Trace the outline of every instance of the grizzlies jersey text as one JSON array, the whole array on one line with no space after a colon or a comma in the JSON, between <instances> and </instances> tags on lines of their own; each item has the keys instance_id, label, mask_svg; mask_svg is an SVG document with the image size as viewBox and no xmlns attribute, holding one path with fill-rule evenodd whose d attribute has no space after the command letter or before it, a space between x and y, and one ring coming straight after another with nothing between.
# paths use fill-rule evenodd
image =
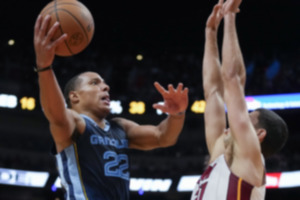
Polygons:
<instances>
[{"instance_id":1,"label":"grizzlies jersey text","mask_svg":"<svg viewBox=\"0 0 300 200\"><path fill-rule=\"evenodd\" d=\"M83 134L78 137L74 143L74 144L65 149L60 153L56 155L59 172L63 185L66 191L66 199L72 199L76 200L80 199L101 200L129 200L129 179L130 175L129 170L129 158L126 152L128 148L128 141L125 132L119 125L114 122L108 123L103 131L92 119L82 114L86 123L86 128Z\"/></svg>"}]
</instances>

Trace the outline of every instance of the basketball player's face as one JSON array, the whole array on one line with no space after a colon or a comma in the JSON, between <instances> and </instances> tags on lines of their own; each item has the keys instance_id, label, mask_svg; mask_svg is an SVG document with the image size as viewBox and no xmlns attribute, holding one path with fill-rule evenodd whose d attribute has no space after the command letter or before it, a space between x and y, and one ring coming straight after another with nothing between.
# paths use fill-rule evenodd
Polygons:
<instances>
[{"instance_id":1,"label":"basketball player's face","mask_svg":"<svg viewBox=\"0 0 300 200\"><path fill-rule=\"evenodd\" d=\"M90 110L94 110L94 111L102 113L106 115L109 114L110 110L110 99L109 92L110 88L109 87L105 82L103 78L98 74L93 72L87 72L80 75L81 82L78 89L79 100L83 110L89 111Z\"/></svg>"}]
</instances>

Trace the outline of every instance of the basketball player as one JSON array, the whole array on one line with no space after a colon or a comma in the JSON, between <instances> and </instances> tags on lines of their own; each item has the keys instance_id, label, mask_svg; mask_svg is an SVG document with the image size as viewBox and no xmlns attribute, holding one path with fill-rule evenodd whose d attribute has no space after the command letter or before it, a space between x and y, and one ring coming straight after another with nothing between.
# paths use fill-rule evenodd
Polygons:
<instances>
[{"instance_id":1,"label":"basketball player","mask_svg":"<svg viewBox=\"0 0 300 200\"><path fill-rule=\"evenodd\" d=\"M106 82L98 73L90 72L85 72L78 75L71 79L67 84L65 90L65 98L63 96L51 66L55 57L55 48L63 42L68 37L65 34L56 40L52 41L52 37L60 25L56 23L46 32L50 19L48 15L43 19L40 15L35 23L34 32L34 43L37 67L35 71L38 73L40 92L40 99L44 113L50 124L51 133L54 140L57 153L56 159L62 184L66 192L66 199L115 200L129 200L129 182L130 178L129 167L129 159L126 149L131 148L142 150L149 150L162 147L167 147L175 144L184 124L185 117L185 113L188 103L188 89L183 87L182 82L175 88L170 84L167 91L157 81L154 85L164 100L164 105L154 104L153 107L169 114L161 123L156 126L152 125L140 125L130 120L122 118L114 118L111 120L105 120L110 112L110 98L109 93L110 89ZM65 99L69 107L65 108Z\"/></svg>"},{"instance_id":2,"label":"basketball player","mask_svg":"<svg viewBox=\"0 0 300 200\"><path fill-rule=\"evenodd\" d=\"M191 200L263 200L265 196L265 187L266 179L265 172L264 157L270 156L282 148L286 141L288 136L288 131L285 122L276 114L272 111L264 109L257 109L249 114L247 108L244 91L246 78L245 68L243 59L238 40L235 21L240 6L241 0L228 0L224 2L220 0L218 4L214 6L213 10L207 21L205 31L205 49L203 61L203 84L206 102L205 119L205 131L206 141L210 158L208 166L198 181L191 196ZM220 22L224 18L224 30L222 50L222 64L219 58L219 53L217 37L218 29ZM227 109L227 118L226 115L225 104ZM227 128L227 119L229 128Z\"/></svg>"}]
</instances>

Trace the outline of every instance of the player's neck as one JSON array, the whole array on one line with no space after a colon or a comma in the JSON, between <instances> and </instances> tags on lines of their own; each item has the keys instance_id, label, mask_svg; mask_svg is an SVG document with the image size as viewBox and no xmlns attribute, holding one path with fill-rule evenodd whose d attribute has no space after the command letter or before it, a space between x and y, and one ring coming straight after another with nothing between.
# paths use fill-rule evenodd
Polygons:
<instances>
[{"instance_id":1,"label":"player's neck","mask_svg":"<svg viewBox=\"0 0 300 200\"><path fill-rule=\"evenodd\" d=\"M99 116L94 114L90 112L81 112L81 114L83 114L87 116L93 120L99 127L103 129L105 127L105 123L106 121L105 117Z\"/></svg>"}]
</instances>

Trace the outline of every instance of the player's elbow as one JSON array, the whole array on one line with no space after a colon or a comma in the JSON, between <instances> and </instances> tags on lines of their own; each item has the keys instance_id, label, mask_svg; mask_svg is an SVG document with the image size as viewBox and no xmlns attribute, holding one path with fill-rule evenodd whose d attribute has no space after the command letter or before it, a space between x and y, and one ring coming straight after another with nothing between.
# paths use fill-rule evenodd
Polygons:
<instances>
[{"instance_id":1,"label":"player's elbow","mask_svg":"<svg viewBox=\"0 0 300 200\"><path fill-rule=\"evenodd\" d=\"M236 69L234 68L227 68L223 67L221 71L222 78L224 82L229 82L230 80L235 79L238 75L238 73Z\"/></svg>"},{"instance_id":2,"label":"player's elbow","mask_svg":"<svg viewBox=\"0 0 300 200\"><path fill-rule=\"evenodd\" d=\"M223 86L217 85L211 85L208 87L204 88L204 96L205 100L208 100L215 97L216 96L221 95L219 96L223 96Z\"/></svg>"},{"instance_id":3,"label":"player's elbow","mask_svg":"<svg viewBox=\"0 0 300 200\"><path fill-rule=\"evenodd\" d=\"M243 64L239 62L232 61L232 62L223 63L223 65L221 69L221 73L222 79L224 83L229 82L230 82L233 80L238 80L243 86L245 83L246 79L246 75Z\"/></svg>"}]
</instances>

